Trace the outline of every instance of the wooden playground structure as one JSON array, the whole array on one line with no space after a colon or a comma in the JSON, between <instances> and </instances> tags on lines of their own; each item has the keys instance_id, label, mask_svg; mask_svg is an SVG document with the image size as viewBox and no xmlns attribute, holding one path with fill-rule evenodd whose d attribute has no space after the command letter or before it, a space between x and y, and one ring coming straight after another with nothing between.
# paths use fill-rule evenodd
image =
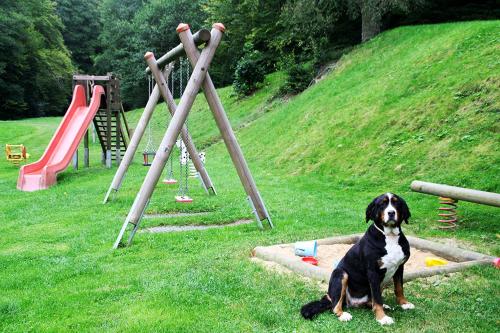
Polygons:
<instances>
[{"instance_id":1,"label":"wooden playground structure","mask_svg":"<svg viewBox=\"0 0 500 333\"><path fill-rule=\"evenodd\" d=\"M201 87L239 177L247 195L258 225L262 229L265 220L272 229L273 224L244 157L218 95L208 72L209 65L222 38L225 28L222 23L215 23L210 31L202 30L192 36L189 25L181 23L177 28L177 32L181 41L179 45L167 53L157 61L152 52L147 52L144 57L149 69L156 83L120 166L106 194L104 202L108 201L110 193L119 189L124 176L133 158L135 152L161 94L165 101L172 117L161 143L156 151L155 157L114 244L115 249L123 245L122 240L129 226L132 228L126 245L130 245L139 226L143 215L158 181L180 134L185 144L207 192L215 194L215 189L201 161L185 125L189 112ZM165 78L168 73L168 67L163 72L161 68L185 54L192 65L192 73L178 105L176 105ZM204 43L206 47L200 52L196 46Z\"/></svg>"},{"instance_id":2,"label":"wooden playground structure","mask_svg":"<svg viewBox=\"0 0 500 333\"><path fill-rule=\"evenodd\" d=\"M106 106L98 110L93 120L93 126L102 150L102 162L106 167L111 168L113 159L119 165L128 145L129 132L130 132L125 116L120 94L120 87L119 80L113 73L108 73L106 76L100 76L77 74L73 75L73 87L77 85L85 86L87 99L89 101L93 86L97 83L103 86L105 93L105 103L100 104ZM89 167L89 129L84 135L84 163L85 167ZM73 157L73 167L78 169L78 149Z\"/></svg>"}]
</instances>

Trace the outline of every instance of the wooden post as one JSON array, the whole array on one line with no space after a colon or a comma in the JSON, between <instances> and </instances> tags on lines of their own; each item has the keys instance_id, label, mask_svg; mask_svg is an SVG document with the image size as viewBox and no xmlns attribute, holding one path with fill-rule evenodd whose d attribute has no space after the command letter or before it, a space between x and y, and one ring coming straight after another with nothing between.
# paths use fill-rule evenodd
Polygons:
<instances>
[{"instance_id":1,"label":"wooden post","mask_svg":"<svg viewBox=\"0 0 500 333\"><path fill-rule=\"evenodd\" d=\"M111 169L112 165L112 160L111 131L112 128L111 123L111 106L110 85L110 81L107 81L106 86L106 105L107 103L106 110L106 163L106 167Z\"/></svg>"},{"instance_id":2,"label":"wooden post","mask_svg":"<svg viewBox=\"0 0 500 333\"><path fill-rule=\"evenodd\" d=\"M130 140L129 145L121 162L116 172L109 188L104 199L103 203L107 202L112 191L118 191L121 186L122 182L138 148L140 141L145 131L160 97L158 86L155 86L151 94L138 123Z\"/></svg>"},{"instance_id":3,"label":"wooden post","mask_svg":"<svg viewBox=\"0 0 500 333\"><path fill-rule=\"evenodd\" d=\"M127 244L131 243L140 223L140 221L171 152L176 140L180 133L202 83L207 73L209 65L220 42L223 34L223 30L219 25L214 24L211 34L210 41L203 50L189 80L176 111L173 116L160 145L152 164L136 197L129 213L122 227L113 247L116 249L120 244L129 223L134 226L131 232ZM184 45L194 43L188 24L179 24L177 31L181 40ZM146 59L154 55L148 51L145 56ZM157 82L158 85L162 83Z\"/></svg>"},{"instance_id":4,"label":"wooden post","mask_svg":"<svg viewBox=\"0 0 500 333\"><path fill-rule=\"evenodd\" d=\"M72 161L73 168L76 170L78 170L78 150L77 148L73 156Z\"/></svg>"},{"instance_id":5,"label":"wooden post","mask_svg":"<svg viewBox=\"0 0 500 333\"><path fill-rule=\"evenodd\" d=\"M257 222L260 228L262 228L262 221L267 220L272 229L273 224L253 178L231 126L209 74L207 73L204 81L202 87L204 94L212 112L225 144L228 150L241 182L249 198L249 201L256 216ZM188 58L193 66L197 61L199 56L199 52L195 44L191 41L182 41Z\"/></svg>"},{"instance_id":6,"label":"wooden post","mask_svg":"<svg viewBox=\"0 0 500 333\"><path fill-rule=\"evenodd\" d=\"M89 167L89 129L86 130L84 137L84 167Z\"/></svg>"},{"instance_id":7,"label":"wooden post","mask_svg":"<svg viewBox=\"0 0 500 333\"><path fill-rule=\"evenodd\" d=\"M124 123L126 135L129 139L131 135L130 127L129 129L128 123L125 116L125 111L124 111L122 103L120 101L120 108L121 120L122 118Z\"/></svg>"},{"instance_id":8,"label":"wooden post","mask_svg":"<svg viewBox=\"0 0 500 333\"><path fill-rule=\"evenodd\" d=\"M207 193L216 195L216 191L203 163L200 158L195 146L186 126L183 124L181 132L181 137L192 160L194 165L200 176L204 187ZM169 111L173 116L175 113L177 108L173 96L168 88L167 83L157 64L155 57L153 55L145 59L159 87L161 94L167 105Z\"/></svg>"},{"instance_id":9,"label":"wooden post","mask_svg":"<svg viewBox=\"0 0 500 333\"><path fill-rule=\"evenodd\" d=\"M116 135L115 150L115 156L116 164L119 166L121 162L121 130L120 111L114 110L116 117L115 116L116 121L116 129L115 137Z\"/></svg>"}]
</instances>

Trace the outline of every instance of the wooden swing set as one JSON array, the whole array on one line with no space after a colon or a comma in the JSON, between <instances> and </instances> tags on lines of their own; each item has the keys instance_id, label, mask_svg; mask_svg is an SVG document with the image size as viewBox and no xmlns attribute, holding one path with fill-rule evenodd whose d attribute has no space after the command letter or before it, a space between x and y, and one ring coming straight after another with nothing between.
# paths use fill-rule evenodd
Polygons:
<instances>
[{"instance_id":1,"label":"wooden swing set","mask_svg":"<svg viewBox=\"0 0 500 333\"><path fill-rule=\"evenodd\" d=\"M201 181L207 193L215 195L216 191L203 164L185 125L189 112L201 87L213 116L247 195L259 228L263 229L263 221L267 221L268 225L272 228L273 224L244 157L218 95L208 72L208 68L225 31L224 25L220 23L215 23L211 31L201 30L193 36L188 24L180 23L176 30L182 43L157 60L151 52L147 52L144 57L148 66L147 73L151 73L156 83L151 93L147 104L131 139L129 146L106 194L104 204L108 201L111 193L118 191L129 166L132 161L137 148L161 95L165 101L172 117L161 143L155 153L153 161L115 242L113 248L117 248L122 245L130 245L139 227L143 215L158 181L175 145L179 134L192 160L194 166L199 174ZM193 69L178 105L176 105L165 78L168 77L169 69L167 65L185 54ZM123 244L122 240L130 225L131 229L127 243ZM202 44L206 44L201 53L196 46ZM167 66L163 71L159 68Z\"/></svg>"}]
</instances>

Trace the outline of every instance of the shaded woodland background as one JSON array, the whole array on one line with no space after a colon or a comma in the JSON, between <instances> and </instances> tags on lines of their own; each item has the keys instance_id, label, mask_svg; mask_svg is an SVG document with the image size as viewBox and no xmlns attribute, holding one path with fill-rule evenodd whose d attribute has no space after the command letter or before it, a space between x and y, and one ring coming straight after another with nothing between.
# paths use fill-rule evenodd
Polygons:
<instances>
[{"instance_id":1,"label":"shaded woodland background","mask_svg":"<svg viewBox=\"0 0 500 333\"><path fill-rule=\"evenodd\" d=\"M193 32L202 27L210 27L213 22L223 22L227 30L210 70L217 87L234 84L236 92L242 96L252 94L265 74L280 70L286 72L292 78L281 90L281 94L296 93L304 89L323 66L336 60L357 44L367 41L383 31L397 26L468 20L499 19L500 11L497 1L397 0L197 0L3 0L0 5L0 120L64 114L71 96L71 78L73 73L104 74L114 71L121 79L122 94L126 109L143 106L147 98L147 79L144 73L143 53L152 51L159 56L179 43L175 30L178 23L186 22L191 25Z\"/></svg>"}]
</instances>

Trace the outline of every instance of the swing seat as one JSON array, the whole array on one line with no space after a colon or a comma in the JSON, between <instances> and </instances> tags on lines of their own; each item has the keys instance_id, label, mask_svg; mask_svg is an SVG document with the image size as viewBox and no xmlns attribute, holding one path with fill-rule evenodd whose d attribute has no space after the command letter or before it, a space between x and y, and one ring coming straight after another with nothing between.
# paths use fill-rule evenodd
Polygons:
<instances>
[{"instance_id":1,"label":"swing seat","mask_svg":"<svg viewBox=\"0 0 500 333\"><path fill-rule=\"evenodd\" d=\"M144 151L143 154L143 166L151 166L152 164L152 158L153 160L157 152L151 151Z\"/></svg>"},{"instance_id":2,"label":"swing seat","mask_svg":"<svg viewBox=\"0 0 500 333\"><path fill-rule=\"evenodd\" d=\"M176 202L181 203L189 203L193 202L193 199L191 197L187 196L176 196L175 198Z\"/></svg>"},{"instance_id":3,"label":"swing seat","mask_svg":"<svg viewBox=\"0 0 500 333\"><path fill-rule=\"evenodd\" d=\"M177 180L172 178L168 178L163 179L162 183L165 184L169 185L172 184L176 184L177 182Z\"/></svg>"}]
</instances>

